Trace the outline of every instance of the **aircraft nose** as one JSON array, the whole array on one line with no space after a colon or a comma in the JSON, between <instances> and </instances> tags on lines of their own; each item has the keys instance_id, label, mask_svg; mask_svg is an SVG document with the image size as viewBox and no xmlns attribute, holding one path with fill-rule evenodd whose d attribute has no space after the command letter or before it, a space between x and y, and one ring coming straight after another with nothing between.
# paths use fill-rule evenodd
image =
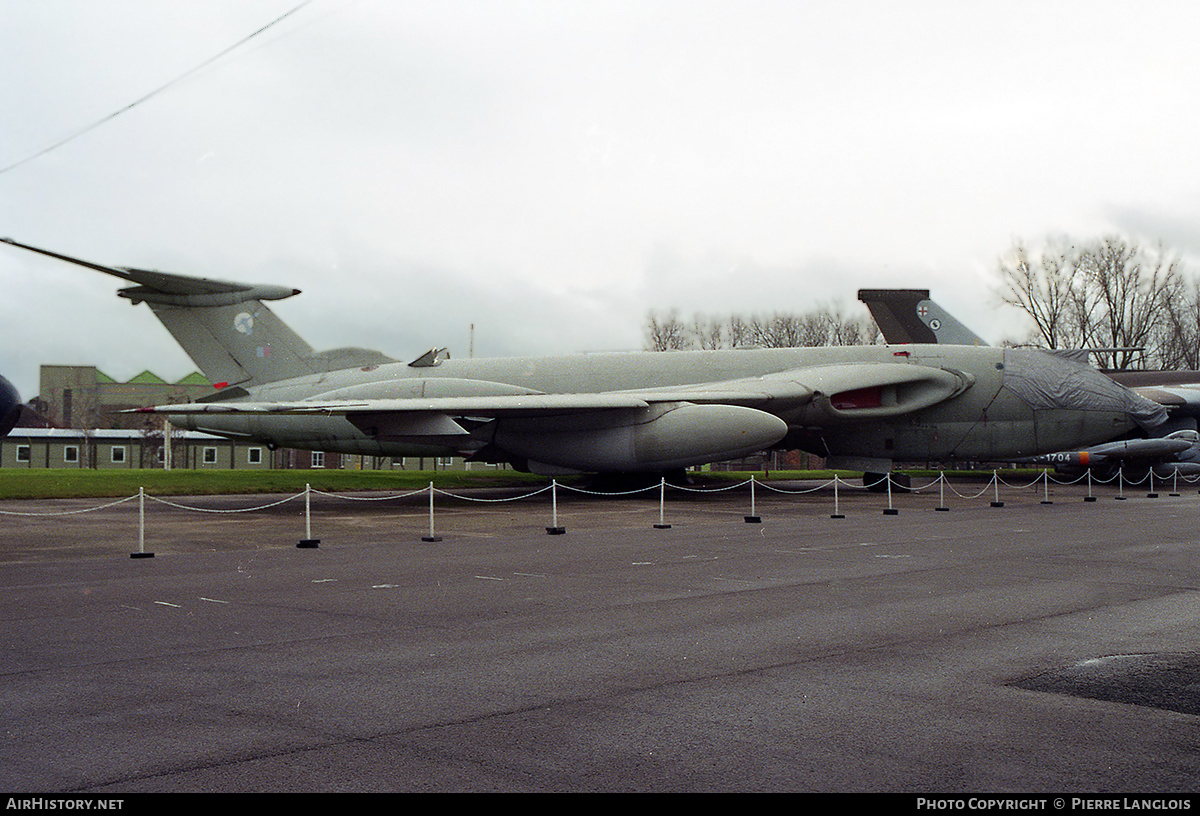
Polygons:
<instances>
[{"instance_id":1,"label":"aircraft nose","mask_svg":"<svg viewBox=\"0 0 1200 816\"><path fill-rule=\"evenodd\" d=\"M1140 396L1092 368L1063 356L1036 349L1006 349L1005 354L1005 385L1017 394L1034 409L1066 409L1122 416L1144 428L1156 427L1166 421L1168 413L1164 406Z\"/></svg>"},{"instance_id":2,"label":"aircraft nose","mask_svg":"<svg viewBox=\"0 0 1200 816\"><path fill-rule=\"evenodd\" d=\"M6 378L0 375L0 436L5 436L15 425L20 415L21 407L20 399L17 390Z\"/></svg>"}]
</instances>

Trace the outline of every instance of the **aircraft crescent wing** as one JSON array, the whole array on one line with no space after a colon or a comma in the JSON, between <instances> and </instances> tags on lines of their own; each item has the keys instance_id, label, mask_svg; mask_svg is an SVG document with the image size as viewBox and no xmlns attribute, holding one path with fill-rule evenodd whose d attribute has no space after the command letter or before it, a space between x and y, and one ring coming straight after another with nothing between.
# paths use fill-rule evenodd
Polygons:
<instances>
[{"instance_id":1,"label":"aircraft crescent wing","mask_svg":"<svg viewBox=\"0 0 1200 816\"><path fill-rule=\"evenodd\" d=\"M560 413L642 408L667 402L738 405L770 411L803 410L811 414L807 419L841 422L901 415L924 408L957 395L971 384L966 375L931 367L904 363L849 363L792 370L754 378L619 392L362 399L275 401L227 401L166 405L135 410L148 413L186 415L319 415L431 413L465 416L534 416Z\"/></svg>"},{"instance_id":2,"label":"aircraft crescent wing","mask_svg":"<svg viewBox=\"0 0 1200 816\"><path fill-rule=\"evenodd\" d=\"M1159 386L1140 386L1131 388L1134 392L1152 401L1165 406L1176 416L1200 416L1200 387L1195 387L1163 385Z\"/></svg>"},{"instance_id":3,"label":"aircraft crescent wing","mask_svg":"<svg viewBox=\"0 0 1200 816\"><path fill-rule=\"evenodd\" d=\"M524 415L570 411L605 410L619 408L644 408L650 403L638 397L613 394L534 394L468 397L373 399L328 401L262 402L238 401L165 405L139 409L134 412L185 415L336 415L370 413L424 413L469 414L484 416L511 414Z\"/></svg>"}]
</instances>

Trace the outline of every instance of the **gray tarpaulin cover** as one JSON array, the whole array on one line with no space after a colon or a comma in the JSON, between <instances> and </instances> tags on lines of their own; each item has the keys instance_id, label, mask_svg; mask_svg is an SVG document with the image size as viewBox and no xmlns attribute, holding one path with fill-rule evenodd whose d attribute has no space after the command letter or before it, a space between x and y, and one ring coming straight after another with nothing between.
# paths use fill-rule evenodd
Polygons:
<instances>
[{"instance_id":1,"label":"gray tarpaulin cover","mask_svg":"<svg viewBox=\"0 0 1200 816\"><path fill-rule=\"evenodd\" d=\"M1064 357L1034 349L1005 349L1005 385L1034 408L1064 408L1094 411L1118 411L1126 413L1139 425L1145 428L1152 428L1166 421L1168 413L1166 408L1127 389L1095 370Z\"/></svg>"}]
</instances>

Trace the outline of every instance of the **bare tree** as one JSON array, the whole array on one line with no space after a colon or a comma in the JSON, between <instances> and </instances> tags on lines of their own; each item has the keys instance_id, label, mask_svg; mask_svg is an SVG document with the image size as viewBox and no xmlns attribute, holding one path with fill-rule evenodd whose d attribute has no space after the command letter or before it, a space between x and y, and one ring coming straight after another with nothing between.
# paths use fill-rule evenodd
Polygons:
<instances>
[{"instance_id":1,"label":"bare tree","mask_svg":"<svg viewBox=\"0 0 1200 816\"><path fill-rule=\"evenodd\" d=\"M1159 362L1162 368L1200 370L1200 287L1194 282L1181 282L1178 294L1167 301L1159 328L1158 352Z\"/></svg>"},{"instance_id":2,"label":"bare tree","mask_svg":"<svg viewBox=\"0 0 1200 816\"><path fill-rule=\"evenodd\" d=\"M766 348L811 347L831 345L857 345L877 342L879 331L871 319L847 317L839 306L822 308L806 313L775 312L769 315L752 314L748 318L734 313L723 320L716 317L697 315L685 326L674 309L663 316L650 312L646 328L647 348L654 351L685 349L710 349L755 346Z\"/></svg>"},{"instance_id":3,"label":"bare tree","mask_svg":"<svg viewBox=\"0 0 1200 816\"><path fill-rule=\"evenodd\" d=\"M648 318L647 333L647 348L652 351L667 351L684 349L689 347L686 328L679 318L676 310L671 310L668 314L660 318L652 312Z\"/></svg>"},{"instance_id":4,"label":"bare tree","mask_svg":"<svg viewBox=\"0 0 1200 816\"><path fill-rule=\"evenodd\" d=\"M1053 349L1093 348L1102 367L1125 370L1136 365L1173 365L1166 358L1181 359L1187 355L1182 351L1195 343L1195 331L1189 327L1184 303L1187 289L1180 261L1160 247L1152 252L1114 235L1080 246L1061 239L1049 243L1042 251L1031 252L1019 241L1009 255L1000 261L1001 300L1026 312L1036 328L1032 340Z\"/></svg>"},{"instance_id":5,"label":"bare tree","mask_svg":"<svg viewBox=\"0 0 1200 816\"><path fill-rule=\"evenodd\" d=\"M1075 275L1074 248L1062 245L1031 254L1023 243L1018 242L1007 257L1001 259L999 270L1003 287L1000 297L1003 301L1024 311L1032 320L1042 343L1049 348L1062 348L1064 343L1074 344L1079 310L1072 286Z\"/></svg>"},{"instance_id":6,"label":"bare tree","mask_svg":"<svg viewBox=\"0 0 1200 816\"><path fill-rule=\"evenodd\" d=\"M712 350L721 348L727 332L726 328L718 319L698 315L694 317L691 332L699 348L705 350Z\"/></svg>"},{"instance_id":7,"label":"bare tree","mask_svg":"<svg viewBox=\"0 0 1200 816\"><path fill-rule=\"evenodd\" d=\"M1167 305L1181 296L1183 283L1178 259L1168 259L1161 247L1153 254L1118 239L1109 237L1082 255L1081 265L1096 299L1087 342L1112 349L1102 354L1106 367L1125 370L1144 357L1157 363L1156 332L1161 316L1167 312Z\"/></svg>"}]
</instances>

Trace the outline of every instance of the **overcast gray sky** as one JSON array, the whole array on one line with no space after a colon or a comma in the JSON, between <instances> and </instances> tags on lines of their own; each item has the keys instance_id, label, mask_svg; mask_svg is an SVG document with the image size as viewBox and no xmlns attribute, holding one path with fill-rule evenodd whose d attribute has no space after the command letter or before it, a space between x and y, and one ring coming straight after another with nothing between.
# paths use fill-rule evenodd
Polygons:
<instances>
[{"instance_id":1,"label":"overcast gray sky","mask_svg":"<svg viewBox=\"0 0 1200 816\"><path fill-rule=\"evenodd\" d=\"M1200 116L1200 5L1193 2L876 2L737 0L315 0L249 43L132 109L58 148L0 175L0 235L103 263L292 286L305 292L274 309L317 348L365 345L406 360L437 344L465 357L473 323L476 357L640 348L648 310L717 314L805 310L837 302L853 308L858 287L922 287L979 333L996 341L1019 331L1019 317L997 306L996 261L1019 238L1035 244L1051 232L1089 238L1114 233L1169 247L1200 271L1200 168L1196 140ZM102 119L185 73L299 4L292 0L0 0L0 167L6 167ZM113 296L120 281L0 245L1 372L33 397L40 363L93 364L121 380L147 368L173 380L195 369L149 312Z\"/></svg>"}]
</instances>

